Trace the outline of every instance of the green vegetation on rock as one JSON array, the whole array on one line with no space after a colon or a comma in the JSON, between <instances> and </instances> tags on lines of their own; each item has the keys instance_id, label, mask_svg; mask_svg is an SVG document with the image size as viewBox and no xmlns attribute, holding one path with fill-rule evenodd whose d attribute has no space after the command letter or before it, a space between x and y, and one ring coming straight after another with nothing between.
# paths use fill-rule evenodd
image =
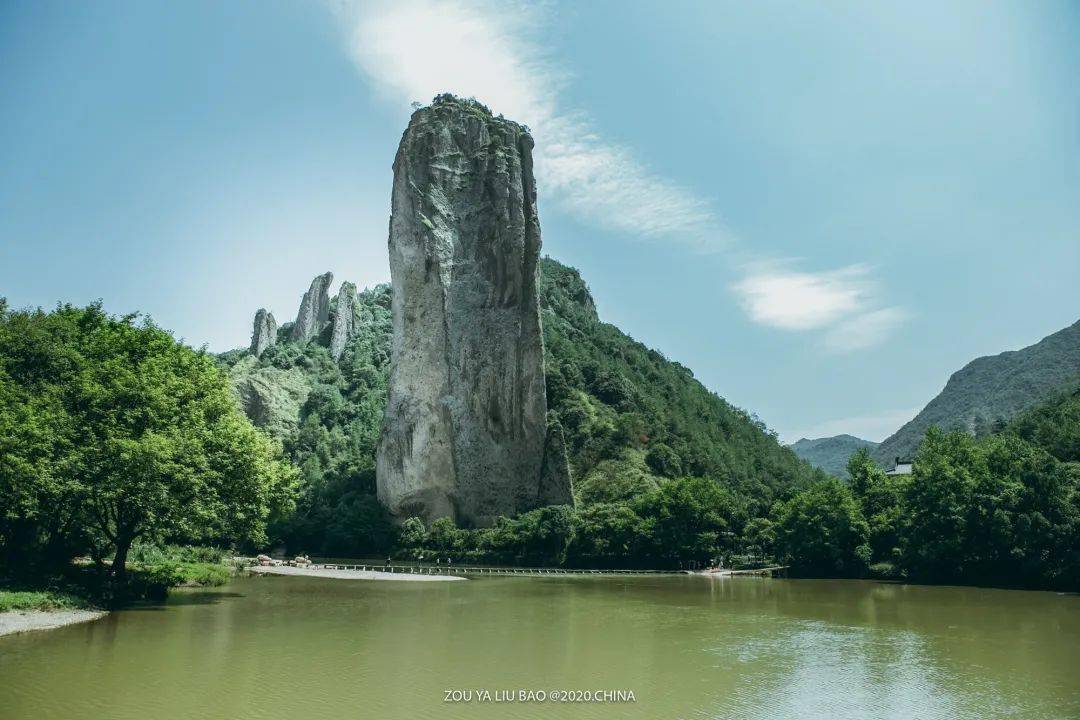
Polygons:
<instances>
[{"instance_id":1,"label":"green vegetation on rock","mask_svg":"<svg viewBox=\"0 0 1080 720\"><path fill-rule=\"evenodd\" d=\"M416 527L411 541L408 525L399 530L374 498L374 457L385 404L391 340L389 287L380 286L358 294L354 334L337 364L329 355L326 336L305 344L290 343L279 331L279 342L257 358L243 350L222 355L240 402L254 422L282 442L287 456L301 469L303 487L295 514L273 525L271 535L292 551L338 556L360 556L386 553L396 546L478 561L674 566L691 561L705 562L733 549L747 519L766 514L774 501L788 498L795 490L826 476L780 445L760 421L707 390L684 368L599 320L590 292L577 271L544 257L539 275L549 415L565 438L574 484L576 509L532 511L481 530ZM701 507L685 503L687 488L703 498ZM692 528L691 537L683 537L680 528ZM288 409L280 413L264 412L265 408ZM553 539L566 536L561 549Z\"/></svg>"},{"instance_id":2,"label":"green vegetation on rock","mask_svg":"<svg viewBox=\"0 0 1080 720\"><path fill-rule=\"evenodd\" d=\"M353 331L338 362L330 355L328 331L309 343L289 342L289 323L279 329L279 341L257 358L247 351L232 351L221 356L241 406L255 424L281 443L287 457L301 472L301 490L294 512L270 525L271 543L283 543L291 550L336 555L363 555L386 552L396 540L396 528L375 497L375 454L385 406L391 342L390 289L385 284L357 293ZM331 304L331 316L337 313L336 304Z\"/></svg>"}]
</instances>

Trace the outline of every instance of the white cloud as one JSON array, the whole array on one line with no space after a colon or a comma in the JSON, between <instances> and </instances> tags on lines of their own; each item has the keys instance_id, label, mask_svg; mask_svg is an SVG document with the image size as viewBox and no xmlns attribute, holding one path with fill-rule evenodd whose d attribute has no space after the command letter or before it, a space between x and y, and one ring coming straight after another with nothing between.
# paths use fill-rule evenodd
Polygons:
<instances>
[{"instance_id":1,"label":"white cloud","mask_svg":"<svg viewBox=\"0 0 1080 720\"><path fill-rule=\"evenodd\" d=\"M871 268L858 264L818 273L792 270L790 262L751 265L743 279L732 286L743 308L754 322L786 330L798 331L823 330L822 345L829 353L845 353L872 347L886 340L889 334L908 317L907 311L898 307L880 307L877 299L878 283L871 275Z\"/></svg>"},{"instance_id":2,"label":"white cloud","mask_svg":"<svg viewBox=\"0 0 1080 720\"><path fill-rule=\"evenodd\" d=\"M349 51L358 68L387 100L404 108L413 101L426 102L443 91L477 98L499 113L528 125L536 138L535 165L542 197L585 221L635 236L677 241L697 250L714 250L732 240L708 202L689 189L648 169L630 149L603 139L586 114L564 106L560 94L570 77L539 41L537 32L546 26L543 6L484 0L388 0L358 3L346 0L333 6L349 33ZM734 288L745 310L755 322L787 330L824 332L823 347L830 352L849 352L878 344L907 315L898 308L883 308L875 300L877 285L863 264L817 273L795 271L788 264L754 265Z\"/></svg>"},{"instance_id":3,"label":"white cloud","mask_svg":"<svg viewBox=\"0 0 1080 720\"><path fill-rule=\"evenodd\" d=\"M403 106L414 101L427 102L442 91L475 97L499 113L530 126L536 140L536 170L544 195L572 214L605 227L643 237L675 238L702 249L716 248L728 238L707 202L688 189L647 169L628 149L600 138L585 115L561 107L559 95L568 75L550 59L534 36L543 23L541 11L530 5L471 1L397 0L393 2L337 5L340 17L350 25L352 58L383 95Z\"/></svg>"},{"instance_id":4,"label":"white cloud","mask_svg":"<svg viewBox=\"0 0 1080 720\"><path fill-rule=\"evenodd\" d=\"M853 265L832 271L818 273L798 272L773 265L754 268L734 288L745 310L755 322L789 330L806 330L824 327L843 316L858 310L871 296L873 285L867 277L868 269L861 265Z\"/></svg>"},{"instance_id":5,"label":"white cloud","mask_svg":"<svg viewBox=\"0 0 1080 720\"><path fill-rule=\"evenodd\" d=\"M909 317L909 313L902 308L888 307L863 313L842 320L829 329L823 337L823 343L826 350L835 353L844 353L876 346L887 340L891 332Z\"/></svg>"}]
</instances>

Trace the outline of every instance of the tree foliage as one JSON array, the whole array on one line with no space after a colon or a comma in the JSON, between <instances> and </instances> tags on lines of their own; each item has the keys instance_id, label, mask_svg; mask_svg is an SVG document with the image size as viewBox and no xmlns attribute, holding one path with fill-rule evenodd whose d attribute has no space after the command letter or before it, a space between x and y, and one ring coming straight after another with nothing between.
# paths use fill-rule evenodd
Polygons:
<instances>
[{"instance_id":1,"label":"tree foliage","mask_svg":"<svg viewBox=\"0 0 1080 720\"><path fill-rule=\"evenodd\" d=\"M849 488L837 479L832 478L816 483L779 506L776 516L777 545L782 555L800 572L818 575L859 575L870 561L870 550L867 544L869 529L858 502Z\"/></svg>"},{"instance_id":2,"label":"tree foliage","mask_svg":"<svg viewBox=\"0 0 1080 720\"><path fill-rule=\"evenodd\" d=\"M74 554L88 553L100 561L112 556L112 573L122 579L128 550L136 539L230 543L263 541L266 519L288 509L297 471L278 459L274 445L238 411L225 378L211 355L188 348L149 321L136 316L110 317L97 303L81 309L64 304L52 312L0 310L0 536L8 568L43 562L66 562Z\"/></svg>"},{"instance_id":3,"label":"tree foliage","mask_svg":"<svg viewBox=\"0 0 1080 720\"><path fill-rule=\"evenodd\" d=\"M923 439L911 475L887 475L874 464L866 450L857 451L849 460L850 492L866 525L870 558L877 567L889 567L888 574L924 581L1080 589L1080 444L1080 392L1073 390L1026 412L992 434L976 438L962 431L946 432L932 426ZM826 518L855 515L849 498L835 486L829 491L801 495L779 508L780 548L786 559L802 572L833 572L821 558L836 554L822 548L840 538ZM857 553L857 536L848 535L847 551ZM806 511L814 506L817 518Z\"/></svg>"}]
</instances>

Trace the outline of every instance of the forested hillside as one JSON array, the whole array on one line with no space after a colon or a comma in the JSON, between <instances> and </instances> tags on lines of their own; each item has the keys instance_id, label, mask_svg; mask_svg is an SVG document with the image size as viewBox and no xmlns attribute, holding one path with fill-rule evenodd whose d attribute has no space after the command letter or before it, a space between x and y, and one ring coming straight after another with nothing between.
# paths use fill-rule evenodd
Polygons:
<instances>
[{"instance_id":1,"label":"forested hillside","mask_svg":"<svg viewBox=\"0 0 1080 720\"><path fill-rule=\"evenodd\" d=\"M541 263L540 284L550 421L563 427L579 507L597 504L625 504L655 491L673 477L706 478L718 488L731 491L741 520L765 513L772 502L822 474L799 459L753 416L732 406L697 382L690 371L598 319L592 298L578 272L546 257ZM326 336L305 344L289 343L289 323L278 331L279 342L257 358L245 349L221 356L248 417L282 442L286 453L301 470L304 488L294 516L270 528L292 550L348 554L385 551L395 537L395 528L375 499L374 460L385 400L390 357L390 288L381 285L358 294L356 332L337 363L329 355Z\"/></svg>"},{"instance_id":2,"label":"forested hillside","mask_svg":"<svg viewBox=\"0 0 1080 720\"><path fill-rule=\"evenodd\" d=\"M1049 399L1080 378L1080 321L1050 335L1039 342L1023 349L975 359L950 377L944 389L918 415L881 443L872 455L884 467L891 467L897 456L907 459L913 456L928 428L934 426L947 430L961 430L979 436L1001 429L1008 421L1019 413Z\"/></svg>"},{"instance_id":3,"label":"forested hillside","mask_svg":"<svg viewBox=\"0 0 1080 720\"><path fill-rule=\"evenodd\" d=\"M661 479L684 476L712 478L744 499L752 512L767 508L775 497L812 478L817 472L782 445L760 420L741 409L732 406L698 382L689 369L638 342L597 318L594 302L578 272L547 257L541 263L540 291L543 314L549 407L564 428L568 441L577 499L581 502L621 499L655 488Z\"/></svg>"},{"instance_id":4,"label":"forested hillside","mask_svg":"<svg viewBox=\"0 0 1080 720\"><path fill-rule=\"evenodd\" d=\"M1024 412L998 431L977 438L961 429L947 433L932 426L914 458L913 474L887 476L865 450L858 450L848 463L850 482L846 485L833 480L817 484L777 507L772 518L778 555L797 572L812 575L857 575L867 572L884 577L907 578L919 581L1080 589L1080 390L1074 389Z\"/></svg>"},{"instance_id":5,"label":"forested hillside","mask_svg":"<svg viewBox=\"0 0 1080 720\"><path fill-rule=\"evenodd\" d=\"M798 456L836 477L843 478L848 478L847 463L852 454L863 448L873 451L877 447L877 443L846 434L813 439L802 438L789 446Z\"/></svg>"},{"instance_id":6,"label":"forested hillside","mask_svg":"<svg viewBox=\"0 0 1080 720\"><path fill-rule=\"evenodd\" d=\"M285 453L301 471L302 489L295 513L270 527L272 539L297 551L343 553L385 550L396 538L394 526L375 498L375 455L385 402L390 359L390 286L380 285L356 294L356 330L338 361L331 356L327 333L308 343L290 342L291 322L278 329L278 343L256 357L248 350L235 350L221 356L242 407L252 421L282 443ZM338 312L335 304L331 304L331 314Z\"/></svg>"}]
</instances>

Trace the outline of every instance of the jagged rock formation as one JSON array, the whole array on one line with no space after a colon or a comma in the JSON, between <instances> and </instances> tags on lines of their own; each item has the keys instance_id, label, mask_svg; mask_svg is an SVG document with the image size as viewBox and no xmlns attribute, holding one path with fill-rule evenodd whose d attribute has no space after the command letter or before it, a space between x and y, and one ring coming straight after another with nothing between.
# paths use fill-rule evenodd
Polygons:
<instances>
[{"instance_id":1,"label":"jagged rock formation","mask_svg":"<svg viewBox=\"0 0 1080 720\"><path fill-rule=\"evenodd\" d=\"M356 286L349 282L343 282L339 291L336 302L330 345L330 351L334 360L339 360L348 341L354 334L356 320L355 316L356 308Z\"/></svg>"},{"instance_id":2,"label":"jagged rock formation","mask_svg":"<svg viewBox=\"0 0 1080 720\"><path fill-rule=\"evenodd\" d=\"M278 326L272 313L261 308L255 313L254 324L250 352L258 358L267 348L276 344Z\"/></svg>"},{"instance_id":3,"label":"jagged rock formation","mask_svg":"<svg viewBox=\"0 0 1080 720\"><path fill-rule=\"evenodd\" d=\"M303 296L300 308L295 322L291 329L291 339L295 342L305 342L317 336L328 323L330 314L330 305L329 288L333 280L333 275L330 271L317 277L313 280L309 289Z\"/></svg>"},{"instance_id":4,"label":"jagged rock formation","mask_svg":"<svg viewBox=\"0 0 1080 720\"><path fill-rule=\"evenodd\" d=\"M536 282L541 241L532 164L532 138L523 126L494 116L479 104L441 95L432 105L414 112L395 159L389 244L393 294L393 355L388 402L377 457L378 498L395 514L453 518L461 524L487 525L500 515L511 515L543 504L572 502L568 478L543 478L546 451L559 453L562 443L547 443L547 410L542 339ZM567 472L564 450L561 461L547 461L548 471Z\"/></svg>"},{"instance_id":5,"label":"jagged rock formation","mask_svg":"<svg viewBox=\"0 0 1080 720\"><path fill-rule=\"evenodd\" d=\"M746 503L748 517L766 516L773 502L823 475L776 441L748 412L733 407L695 380L691 371L600 320L588 288L577 270L543 257L538 282L544 345L549 428L537 498L540 503L564 499L571 476L576 504L631 503L675 477L712 477ZM332 363L329 350L331 332L327 328L312 342L292 343L289 339L290 322L279 329L280 342L257 358L245 347L221 355L241 407L251 420L279 442L290 461L303 469L303 495L296 517L281 529L290 548L334 556L362 557L388 550L356 520L375 504L377 450L387 399L392 347L392 290L382 284L357 293L354 332L342 356L349 362ZM565 444L570 472L561 477L560 444ZM357 528L358 535L341 534L344 527Z\"/></svg>"}]
</instances>

